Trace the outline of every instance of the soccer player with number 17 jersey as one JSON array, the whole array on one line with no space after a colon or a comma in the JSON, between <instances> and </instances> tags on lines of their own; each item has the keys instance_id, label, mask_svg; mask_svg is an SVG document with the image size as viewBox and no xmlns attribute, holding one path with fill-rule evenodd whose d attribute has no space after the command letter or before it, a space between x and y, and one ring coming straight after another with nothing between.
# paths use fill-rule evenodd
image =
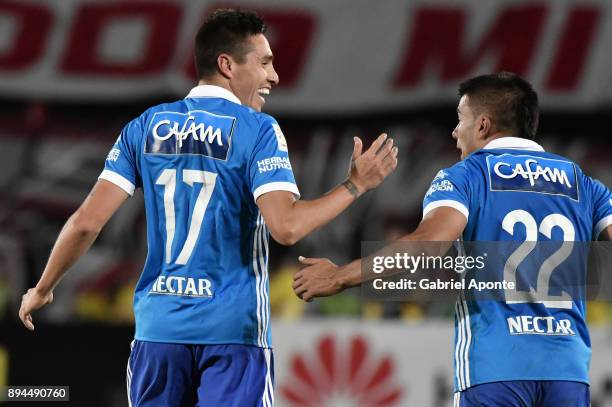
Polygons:
<instances>
[{"instance_id":1,"label":"soccer player with number 17 jersey","mask_svg":"<svg viewBox=\"0 0 612 407\"><path fill-rule=\"evenodd\" d=\"M397 149L384 133L363 153L361 140L356 137L349 178L325 195L312 201L300 200L289 158L287 142L276 120L260 111L268 94L279 79L273 67L273 55L266 38L264 22L252 12L220 9L212 14L197 33L195 52L199 83L183 100L152 107L126 125L109 154L99 180L79 210L70 218L60 234L39 283L24 295L19 315L26 327L33 330L31 312L52 301L52 290L69 267L91 245L105 223L134 190L142 187L146 211L148 252L144 269L135 289L134 304L136 331L127 370L128 397L131 406L273 406L273 364L268 293L268 233L282 244L292 244L333 219L364 192L377 186L397 165Z\"/></svg>"},{"instance_id":2,"label":"soccer player with number 17 jersey","mask_svg":"<svg viewBox=\"0 0 612 407\"><path fill-rule=\"evenodd\" d=\"M462 161L436 175L423 201L423 219L416 230L400 240L436 241L451 242L460 237L467 242L533 242L544 241L585 242L592 240L612 240L612 192L601 183L585 175L578 165L566 158L547 152L533 140L538 124L537 94L526 81L508 72L471 78L459 87L458 124L452 134L461 152ZM506 297L504 301L468 301L461 294L456 307L455 332L455 406L466 407L494 406L507 407L590 407L588 371L591 353L583 296L561 301L517 301ZM346 287L361 284L361 259L340 267L325 259L303 259L307 267L296 274L294 284L295 293L307 300L320 296L331 295ZM538 291L543 291L546 281L537 276ZM576 275L585 276L584 270L573 270Z\"/></svg>"}]
</instances>

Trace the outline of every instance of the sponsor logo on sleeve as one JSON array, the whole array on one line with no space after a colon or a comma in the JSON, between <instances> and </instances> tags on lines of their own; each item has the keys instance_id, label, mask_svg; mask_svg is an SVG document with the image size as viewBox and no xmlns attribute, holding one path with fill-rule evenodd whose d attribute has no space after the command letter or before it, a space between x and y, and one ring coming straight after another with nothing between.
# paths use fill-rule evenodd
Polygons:
<instances>
[{"instance_id":1,"label":"sponsor logo on sleeve","mask_svg":"<svg viewBox=\"0 0 612 407\"><path fill-rule=\"evenodd\" d=\"M428 190L426 194L426 197L428 197L436 192L452 192L454 189L452 183L448 180L440 180L436 182L434 178L434 181Z\"/></svg>"},{"instance_id":2,"label":"sponsor logo on sleeve","mask_svg":"<svg viewBox=\"0 0 612 407\"><path fill-rule=\"evenodd\" d=\"M564 196L577 201L579 200L576 170L574 164L568 161L524 155L516 155L504 154L499 156L492 155L487 157L487 161L491 191L509 191L530 192Z\"/></svg>"},{"instance_id":3,"label":"sponsor logo on sleeve","mask_svg":"<svg viewBox=\"0 0 612 407\"><path fill-rule=\"evenodd\" d=\"M445 171L440 169L432 181L432 183L425 196L428 197L435 193L439 191L444 192L452 192L454 189L452 184L449 180L445 179L449 174Z\"/></svg>"},{"instance_id":4,"label":"sponsor logo on sleeve","mask_svg":"<svg viewBox=\"0 0 612 407\"><path fill-rule=\"evenodd\" d=\"M288 152L288 148L286 140L284 135L278 124L272 124L276 137L278 146L278 149L281 151Z\"/></svg>"},{"instance_id":5,"label":"sponsor logo on sleeve","mask_svg":"<svg viewBox=\"0 0 612 407\"><path fill-rule=\"evenodd\" d=\"M115 148L111 149L107 156L106 161L116 162L117 161L119 157L121 152L119 149Z\"/></svg>"},{"instance_id":6,"label":"sponsor logo on sleeve","mask_svg":"<svg viewBox=\"0 0 612 407\"><path fill-rule=\"evenodd\" d=\"M281 157L275 156L277 157L272 157L257 161L258 169L260 174L265 172L283 169L286 170L292 170L292 168L288 157Z\"/></svg>"},{"instance_id":7,"label":"sponsor logo on sleeve","mask_svg":"<svg viewBox=\"0 0 612 407\"><path fill-rule=\"evenodd\" d=\"M231 142L235 121L234 117L217 115L204 111L199 110L186 113L172 112L160 112L156 113L149 127L145 148L145 154L170 155L180 155L185 154L200 155L222 160L226 160Z\"/></svg>"}]
</instances>

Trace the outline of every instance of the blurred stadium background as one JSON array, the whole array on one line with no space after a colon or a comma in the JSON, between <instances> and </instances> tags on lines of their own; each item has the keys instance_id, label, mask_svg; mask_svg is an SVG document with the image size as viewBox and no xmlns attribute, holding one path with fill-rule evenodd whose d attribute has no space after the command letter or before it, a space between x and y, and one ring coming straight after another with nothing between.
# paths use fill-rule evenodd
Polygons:
<instances>
[{"instance_id":1,"label":"blurred stadium background","mask_svg":"<svg viewBox=\"0 0 612 407\"><path fill-rule=\"evenodd\" d=\"M548 149L576 160L590 174L612 187L612 51L612 4L605 0L580 1L460 0L456 1L276 0L245 1L79 0L46 1L22 0L0 2L0 385L70 385L73 406L125 406L125 366L133 333L132 294L146 251L144 213L138 192L109 223L90 252L77 264L55 292L55 304L35 315L36 333L27 333L16 321L22 293L36 282L61 226L86 195L102 169L105 157L123 125L153 103L184 97L193 84L192 39L204 15L213 8L229 5L255 9L265 16L281 82L268 99L265 110L277 118L288 140L293 167L304 199L316 197L344 179L354 134L369 140L386 130L401 148L399 169L376 191L369 193L330 225L290 248L272 244L270 266L276 373L276 398L278 406L451 406L452 376L452 303L363 303L358 290L306 304L295 299L290 287L298 255L324 257L343 263L360 255L360 241L392 239L412 230L420 220L421 200L435 172L459 159L450 135L456 121L456 84L475 74L509 69L528 78L540 93L542 110L539 141ZM593 407L612 406L612 306L608 303L592 303L588 312L594 348L592 383Z\"/></svg>"}]
</instances>

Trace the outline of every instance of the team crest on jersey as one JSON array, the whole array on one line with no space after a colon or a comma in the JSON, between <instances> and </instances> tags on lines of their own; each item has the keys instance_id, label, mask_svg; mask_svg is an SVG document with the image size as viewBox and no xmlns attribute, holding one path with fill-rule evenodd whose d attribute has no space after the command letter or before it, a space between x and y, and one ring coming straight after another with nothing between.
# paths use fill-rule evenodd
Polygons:
<instances>
[{"instance_id":1,"label":"team crest on jersey","mask_svg":"<svg viewBox=\"0 0 612 407\"><path fill-rule=\"evenodd\" d=\"M172 112L159 112L155 114L148 130L144 153L150 154L171 155L189 154L206 156L217 159L226 160L236 119L234 117L217 115L201 110L186 113Z\"/></svg>"},{"instance_id":2,"label":"team crest on jersey","mask_svg":"<svg viewBox=\"0 0 612 407\"><path fill-rule=\"evenodd\" d=\"M572 162L526 155L516 155L504 154L499 156L489 155L487 161L491 191L519 191L540 193L565 196L574 200L579 201L576 168Z\"/></svg>"}]
</instances>

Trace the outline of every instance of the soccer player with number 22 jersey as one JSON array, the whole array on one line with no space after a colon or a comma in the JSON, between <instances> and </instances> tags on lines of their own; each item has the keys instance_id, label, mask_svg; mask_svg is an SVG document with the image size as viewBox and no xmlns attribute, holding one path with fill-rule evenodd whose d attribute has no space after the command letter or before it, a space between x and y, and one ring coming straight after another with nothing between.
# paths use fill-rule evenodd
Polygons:
<instances>
[{"instance_id":1,"label":"soccer player with number 22 jersey","mask_svg":"<svg viewBox=\"0 0 612 407\"><path fill-rule=\"evenodd\" d=\"M525 247L532 247L535 242L573 242L562 247L579 247L579 243L594 240L612 240L612 192L601 183L585 175L577 164L566 158L547 152L533 140L538 126L538 98L531 85L516 75L505 72L471 78L459 87L458 124L453 133L463 160L437 174L423 201L423 219L416 230L400 240L428 242L434 241L449 242L461 238L466 242L528 242ZM546 301L547 293L532 300L505 297L505 301L472 301L461 292L455 308L455 406L466 407L494 406L563 407L589 407L588 369L591 355L589 333L586 325L584 297L578 296L563 300ZM345 288L362 283L361 259L340 267L325 259L301 259L306 267L296 274L294 284L295 293L305 300L333 294ZM554 273L553 260L542 259L544 264L537 270L526 270L522 262L529 253L519 250L498 271L517 279L520 272ZM533 284L538 293L546 291L548 279L538 275ZM585 276L585 270L573 270L576 276Z\"/></svg>"}]
</instances>

